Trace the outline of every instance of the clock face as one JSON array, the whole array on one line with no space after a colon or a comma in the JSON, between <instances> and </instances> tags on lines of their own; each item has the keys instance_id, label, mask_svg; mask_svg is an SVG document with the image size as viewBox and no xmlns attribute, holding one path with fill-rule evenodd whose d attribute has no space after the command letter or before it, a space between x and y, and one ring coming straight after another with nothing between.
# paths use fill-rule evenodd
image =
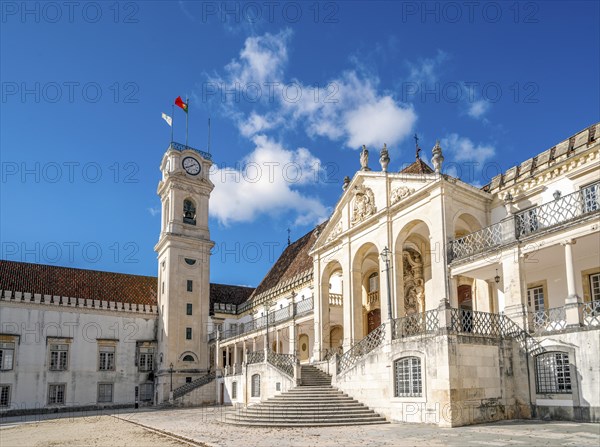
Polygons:
<instances>
[{"instance_id":1,"label":"clock face","mask_svg":"<svg viewBox=\"0 0 600 447\"><path fill-rule=\"evenodd\" d=\"M195 158L191 157L185 157L182 161L182 165L184 169L188 174L193 175L197 175L199 174L201 170L201 166L200 164Z\"/></svg>"}]
</instances>

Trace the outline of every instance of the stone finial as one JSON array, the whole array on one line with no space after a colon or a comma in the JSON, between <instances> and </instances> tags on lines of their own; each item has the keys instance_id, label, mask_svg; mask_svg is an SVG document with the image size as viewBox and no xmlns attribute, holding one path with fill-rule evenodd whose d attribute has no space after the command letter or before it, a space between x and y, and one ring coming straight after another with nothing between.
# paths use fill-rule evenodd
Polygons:
<instances>
[{"instance_id":1,"label":"stone finial","mask_svg":"<svg viewBox=\"0 0 600 447\"><path fill-rule=\"evenodd\" d=\"M514 201L512 194L509 191L504 197L504 204L506 211L509 216L514 213L513 201Z\"/></svg>"},{"instance_id":2,"label":"stone finial","mask_svg":"<svg viewBox=\"0 0 600 447\"><path fill-rule=\"evenodd\" d=\"M439 140L437 140L435 145L432 150L433 155L432 159L432 163L434 167L435 173L438 174L441 172L442 164L444 160L444 157L442 153L442 149L440 145Z\"/></svg>"},{"instance_id":3,"label":"stone finial","mask_svg":"<svg viewBox=\"0 0 600 447\"><path fill-rule=\"evenodd\" d=\"M384 145L380 152L380 156L379 160L383 172L387 172L388 164L389 166L390 159L387 147L387 146L384 142Z\"/></svg>"},{"instance_id":4,"label":"stone finial","mask_svg":"<svg viewBox=\"0 0 600 447\"><path fill-rule=\"evenodd\" d=\"M365 145L362 145L362 150L360 154L360 158L361 170L364 171L370 171L369 166L368 168L369 153Z\"/></svg>"},{"instance_id":5,"label":"stone finial","mask_svg":"<svg viewBox=\"0 0 600 447\"><path fill-rule=\"evenodd\" d=\"M350 183L350 178L347 176L345 176L343 182L342 189L345 191L348 187Z\"/></svg>"}]
</instances>

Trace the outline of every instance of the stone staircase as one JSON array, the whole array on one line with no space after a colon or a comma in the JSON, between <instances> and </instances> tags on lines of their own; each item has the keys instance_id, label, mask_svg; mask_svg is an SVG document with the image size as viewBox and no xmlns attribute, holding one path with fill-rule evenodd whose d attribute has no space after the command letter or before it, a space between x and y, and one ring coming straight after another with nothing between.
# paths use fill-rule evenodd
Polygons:
<instances>
[{"instance_id":1,"label":"stone staircase","mask_svg":"<svg viewBox=\"0 0 600 447\"><path fill-rule=\"evenodd\" d=\"M386 419L346 394L331 385L331 376L312 366L301 366L301 385L291 389L264 402L245 408L240 408L227 414L225 421L234 424L250 426L291 427L337 426L353 425L382 424L388 423Z\"/></svg>"}]
</instances>

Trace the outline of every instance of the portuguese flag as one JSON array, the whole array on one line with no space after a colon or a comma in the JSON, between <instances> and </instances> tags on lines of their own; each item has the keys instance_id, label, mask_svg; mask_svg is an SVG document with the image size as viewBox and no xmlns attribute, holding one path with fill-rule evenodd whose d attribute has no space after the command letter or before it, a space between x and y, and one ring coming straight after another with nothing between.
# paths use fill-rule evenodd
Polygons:
<instances>
[{"instance_id":1,"label":"portuguese flag","mask_svg":"<svg viewBox=\"0 0 600 447\"><path fill-rule=\"evenodd\" d=\"M175 100L174 104L181 108L184 112L188 113L188 103L184 102L181 97L182 96L178 96Z\"/></svg>"}]
</instances>

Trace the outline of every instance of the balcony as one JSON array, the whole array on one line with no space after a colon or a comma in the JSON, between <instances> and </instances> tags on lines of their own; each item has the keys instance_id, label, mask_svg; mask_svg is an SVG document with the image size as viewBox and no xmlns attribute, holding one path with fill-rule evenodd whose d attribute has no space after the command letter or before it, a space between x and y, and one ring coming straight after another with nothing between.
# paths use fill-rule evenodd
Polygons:
<instances>
[{"instance_id":1,"label":"balcony","mask_svg":"<svg viewBox=\"0 0 600 447\"><path fill-rule=\"evenodd\" d=\"M541 232L596 214L600 211L600 181L573 193L557 198L550 202L520 212L504 220L460 238L455 239L450 242L450 261L456 261L474 256Z\"/></svg>"}]
</instances>

